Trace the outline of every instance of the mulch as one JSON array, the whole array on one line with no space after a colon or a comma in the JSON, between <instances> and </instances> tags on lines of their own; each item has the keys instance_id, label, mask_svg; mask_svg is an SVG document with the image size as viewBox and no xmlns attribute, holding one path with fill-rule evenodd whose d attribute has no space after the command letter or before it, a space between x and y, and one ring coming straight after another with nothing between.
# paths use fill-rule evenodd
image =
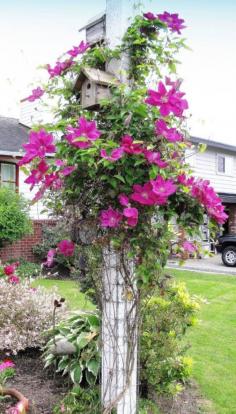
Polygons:
<instances>
[{"instance_id":1,"label":"mulch","mask_svg":"<svg viewBox=\"0 0 236 414\"><path fill-rule=\"evenodd\" d=\"M44 370L40 350L28 350L10 358L16 363L16 375L9 381L7 385L15 388L22 393L25 397L29 399L30 407L29 414L52 414L54 406L65 396L69 389L69 385L66 379L60 375L56 375L53 369ZM183 392L176 397L172 398L161 396L153 396L162 414L187 414L214 413L210 408L210 404L201 397L199 390L196 384L192 383L187 386ZM6 410L16 403L11 398L0 402L0 414L5 414ZM5 359L9 355L0 354L0 360Z\"/></svg>"},{"instance_id":2,"label":"mulch","mask_svg":"<svg viewBox=\"0 0 236 414\"><path fill-rule=\"evenodd\" d=\"M24 352L20 352L18 355L11 357L16 365L16 374L7 384L8 386L13 387L22 393L25 397L29 399L30 407L29 414L53 414L53 407L64 397L68 390L68 384L66 384L66 380L59 375L55 375L54 371L51 369L44 370L40 350L28 350ZM11 399L7 399L6 401L0 403L0 413L2 414L16 402ZM0 360L1 360L7 357L6 355L0 355Z\"/></svg>"}]
</instances>

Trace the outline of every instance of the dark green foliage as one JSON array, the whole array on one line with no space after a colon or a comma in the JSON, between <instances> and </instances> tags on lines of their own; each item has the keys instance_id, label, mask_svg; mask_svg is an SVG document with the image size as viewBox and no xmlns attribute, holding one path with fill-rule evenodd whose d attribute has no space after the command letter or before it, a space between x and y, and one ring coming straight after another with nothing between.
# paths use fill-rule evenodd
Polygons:
<instances>
[{"instance_id":1,"label":"dark green foliage","mask_svg":"<svg viewBox=\"0 0 236 414\"><path fill-rule=\"evenodd\" d=\"M95 386L91 388L82 388L79 386L75 386L68 394L54 409L53 414L60 414L64 412L70 414L101 414L100 400L99 387Z\"/></svg>"},{"instance_id":2,"label":"dark green foliage","mask_svg":"<svg viewBox=\"0 0 236 414\"><path fill-rule=\"evenodd\" d=\"M181 390L183 385L190 375L192 362L190 357L185 356L186 346L181 341L188 327L193 325L196 319L196 313L199 308L199 304L195 299L191 298L183 284L172 284L166 288L157 292L156 295L148 297L142 302L142 320L140 349L141 353L140 357L141 361L141 375L142 391L145 397L153 392L175 394Z\"/></svg>"},{"instance_id":3,"label":"dark green foliage","mask_svg":"<svg viewBox=\"0 0 236 414\"><path fill-rule=\"evenodd\" d=\"M57 371L62 373L62 375L69 374L71 379L74 384L80 384L83 380L89 384L90 386L96 383L100 369L99 333L100 329L100 321L98 315L93 312L82 312L82 310L59 324L51 331L49 340L45 348L44 353L45 367L52 365L54 365ZM71 355L57 356L54 355L51 350L58 341L65 339L74 345L76 349L75 353Z\"/></svg>"},{"instance_id":4,"label":"dark green foliage","mask_svg":"<svg viewBox=\"0 0 236 414\"><path fill-rule=\"evenodd\" d=\"M19 260L20 264L17 269L17 274L22 278L35 278L39 276L40 275L41 267L39 264L28 262L25 260L20 258Z\"/></svg>"},{"instance_id":5,"label":"dark green foliage","mask_svg":"<svg viewBox=\"0 0 236 414\"><path fill-rule=\"evenodd\" d=\"M12 243L20 239L27 234L31 232L32 228L30 219L28 213L28 209L29 207L25 199L14 191L6 188L0 188L0 243L1 245L6 242Z\"/></svg>"}]
</instances>

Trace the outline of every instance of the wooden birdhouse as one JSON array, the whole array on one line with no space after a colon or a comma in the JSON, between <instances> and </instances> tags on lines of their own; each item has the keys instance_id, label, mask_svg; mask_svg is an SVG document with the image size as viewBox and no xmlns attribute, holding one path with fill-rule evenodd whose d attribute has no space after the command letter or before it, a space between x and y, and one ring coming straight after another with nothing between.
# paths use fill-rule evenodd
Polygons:
<instances>
[{"instance_id":1,"label":"wooden birdhouse","mask_svg":"<svg viewBox=\"0 0 236 414\"><path fill-rule=\"evenodd\" d=\"M98 108L101 100L106 98L110 98L111 94L110 87L118 84L119 82L113 74L95 68L83 67L81 71L75 82L74 89L75 94L80 96L80 102L81 106L85 109L93 109Z\"/></svg>"},{"instance_id":2,"label":"wooden birdhouse","mask_svg":"<svg viewBox=\"0 0 236 414\"><path fill-rule=\"evenodd\" d=\"M104 41L105 40L106 32L106 13L102 13L98 15L89 20L87 24L80 29L79 31L81 31L85 30L86 36L86 42L87 42L92 46L93 46Z\"/></svg>"}]
</instances>

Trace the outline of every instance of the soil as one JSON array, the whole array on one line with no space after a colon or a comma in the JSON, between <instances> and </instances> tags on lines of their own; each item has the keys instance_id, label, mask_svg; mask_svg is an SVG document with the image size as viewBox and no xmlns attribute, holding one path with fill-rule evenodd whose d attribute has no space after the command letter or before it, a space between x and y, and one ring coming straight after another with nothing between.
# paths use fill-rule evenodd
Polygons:
<instances>
[{"instance_id":1,"label":"soil","mask_svg":"<svg viewBox=\"0 0 236 414\"><path fill-rule=\"evenodd\" d=\"M39 350L28 350L28 351L20 353L17 356L11 357L16 366L16 375L6 385L15 388L22 393L25 397L29 399L30 407L29 414L53 414L53 407L64 397L68 390L65 378L63 378L54 374L53 370L43 370L43 363L41 359L41 354ZM14 405L15 401L10 398L3 402L0 401L0 414L4 414L7 409ZM0 355L1 360L7 357L6 355Z\"/></svg>"},{"instance_id":2,"label":"soil","mask_svg":"<svg viewBox=\"0 0 236 414\"><path fill-rule=\"evenodd\" d=\"M28 414L52 414L54 406L62 399L68 391L68 385L66 379L60 375L56 375L52 369L44 370L40 350L28 350L10 358L15 362L16 368L16 375L9 381L7 385L15 388L22 393L25 397L29 399L30 407ZM191 383L181 394L174 398L170 398L157 396L153 398L156 402L162 414L215 414L212 410L209 402L203 400L195 383ZM10 398L0 402L0 414L5 414L6 410L17 403ZM10 356L0 353L0 361Z\"/></svg>"}]
</instances>

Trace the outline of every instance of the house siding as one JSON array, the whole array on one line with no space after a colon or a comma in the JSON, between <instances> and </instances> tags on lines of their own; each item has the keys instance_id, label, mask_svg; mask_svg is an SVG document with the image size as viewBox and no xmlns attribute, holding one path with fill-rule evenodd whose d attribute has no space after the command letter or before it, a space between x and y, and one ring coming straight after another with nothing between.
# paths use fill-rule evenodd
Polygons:
<instances>
[{"instance_id":1,"label":"house siding","mask_svg":"<svg viewBox=\"0 0 236 414\"><path fill-rule=\"evenodd\" d=\"M193 153L193 151L189 151L187 154L187 160L192 167L193 171L193 175L209 180L212 186L216 192L223 193L236 194L236 158L235 153L230 151L224 150L208 147L204 153ZM221 174L217 173L217 154L220 154L232 157L232 172L229 174Z\"/></svg>"}]
</instances>

